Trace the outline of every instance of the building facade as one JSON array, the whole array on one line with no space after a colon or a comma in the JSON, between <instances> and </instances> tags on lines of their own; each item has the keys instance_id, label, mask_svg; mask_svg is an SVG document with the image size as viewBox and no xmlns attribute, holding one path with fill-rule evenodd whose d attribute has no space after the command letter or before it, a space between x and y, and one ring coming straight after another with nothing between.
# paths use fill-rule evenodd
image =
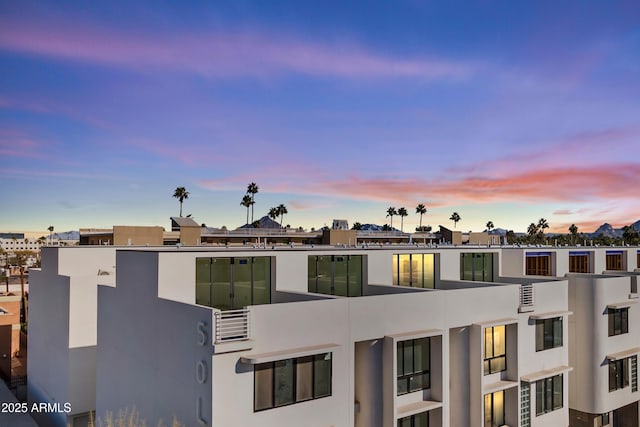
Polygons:
<instances>
[{"instance_id":1,"label":"building facade","mask_svg":"<svg viewBox=\"0 0 640 427\"><path fill-rule=\"evenodd\" d=\"M439 247L413 244L376 247L333 246L273 247L76 247L43 249L42 270L32 271L29 346L29 396L31 401L71 402L72 411L41 420L52 425L82 425L93 410L98 416L134 407L149 424L176 419L186 425L241 426L529 426L637 425L640 394L634 386L634 359L640 351L639 308L634 304L638 248L589 248ZM621 269L601 274L612 265ZM592 424L578 424L586 416Z\"/></svg>"}]
</instances>

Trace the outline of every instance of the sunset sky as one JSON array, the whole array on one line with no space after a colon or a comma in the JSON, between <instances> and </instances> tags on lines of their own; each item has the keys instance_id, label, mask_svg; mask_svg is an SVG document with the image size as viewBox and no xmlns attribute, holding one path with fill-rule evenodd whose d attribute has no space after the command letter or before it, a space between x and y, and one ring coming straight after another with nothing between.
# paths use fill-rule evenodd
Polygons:
<instances>
[{"instance_id":1,"label":"sunset sky","mask_svg":"<svg viewBox=\"0 0 640 427\"><path fill-rule=\"evenodd\" d=\"M284 224L319 228L337 218L384 225L387 206L406 207L405 232L418 224L415 206L423 202L429 209L423 224L454 226L447 218L456 210L462 218L458 230L482 230L489 219L497 227L525 231L528 224L545 216L553 231L565 232L572 222L589 233L606 220L619 227L640 219L640 1L378 1L355 2L333 1L132 2L0 1L0 231L45 230L51 224L58 231L117 225L169 225L168 217L178 215L179 203L171 196L178 185L191 192L182 209L199 223L232 228L245 224L246 209L239 204L250 181L259 185L255 208L256 219L281 202L289 208Z\"/></svg>"}]
</instances>

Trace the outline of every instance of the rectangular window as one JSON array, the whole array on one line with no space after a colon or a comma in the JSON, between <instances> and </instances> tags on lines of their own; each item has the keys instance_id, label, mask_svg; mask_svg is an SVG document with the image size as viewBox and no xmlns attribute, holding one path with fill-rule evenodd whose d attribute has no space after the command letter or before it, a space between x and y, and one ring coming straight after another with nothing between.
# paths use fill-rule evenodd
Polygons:
<instances>
[{"instance_id":1,"label":"rectangular window","mask_svg":"<svg viewBox=\"0 0 640 427\"><path fill-rule=\"evenodd\" d=\"M540 320L536 320L536 351L540 351L563 346L563 326L562 317L555 318Z\"/></svg>"},{"instance_id":2,"label":"rectangular window","mask_svg":"<svg viewBox=\"0 0 640 427\"><path fill-rule=\"evenodd\" d=\"M269 304L271 300L271 257L233 257L229 258L196 258L196 304L217 308L223 310L237 309L252 305Z\"/></svg>"},{"instance_id":3,"label":"rectangular window","mask_svg":"<svg viewBox=\"0 0 640 427\"><path fill-rule=\"evenodd\" d=\"M589 252L570 252L569 257L569 272L580 273L590 273L590 256Z\"/></svg>"},{"instance_id":4,"label":"rectangular window","mask_svg":"<svg viewBox=\"0 0 640 427\"><path fill-rule=\"evenodd\" d=\"M400 286L427 288L434 288L435 277L434 264L434 254L394 254L392 258L393 285Z\"/></svg>"},{"instance_id":5,"label":"rectangular window","mask_svg":"<svg viewBox=\"0 0 640 427\"><path fill-rule=\"evenodd\" d=\"M484 396L484 427L499 427L505 424L505 391L498 391Z\"/></svg>"},{"instance_id":6,"label":"rectangular window","mask_svg":"<svg viewBox=\"0 0 640 427\"><path fill-rule=\"evenodd\" d=\"M325 255L321 256L308 256L308 290L309 292L341 296L361 296L363 283L363 256L359 255Z\"/></svg>"},{"instance_id":7,"label":"rectangular window","mask_svg":"<svg viewBox=\"0 0 640 427\"><path fill-rule=\"evenodd\" d=\"M629 307L617 309L608 308L608 335L611 336L619 335L628 333L628 313Z\"/></svg>"},{"instance_id":8,"label":"rectangular window","mask_svg":"<svg viewBox=\"0 0 640 427\"><path fill-rule=\"evenodd\" d=\"M420 390L430 388L430 338L421 338L412 340L402 341L397 343L397 394L401 395Z\"/></svg>"},{"instance_id":9,"label":"rectangular window","mask_svg":"<svg viewBox=\"0 0 640 427\"><path fill-rule=\"evenodd\" d=\"M484 329L484 350L485 354L484 363L484 375L492 374L506 370L506 328L505 324L500 326L488 327Z\"/></svg>"},{"instance_id":10,"label":"rectangular window","mask_svg":"<svg viewBox=\"0 0 640 427\"><path fill-rule=\"evenodd\" d=\"M551 253L545 252L527 252L526 255L526 275L547 276L551 276Z\"/></svg>"},{"instance_id":11,"label":"rectangular window","mask_svg":"<svg viewBox=\"0 0 640 427\"><path fill-rule=\"evenodd\" d=\"M331 395L332 369L331 363L332 359L332 353L320 354L258 364L254 366L254 412L324 397Z\"/></svg>"},{"instance_id":12,"label":"rectangular window","mask_svg":"<svg viewBox=\"0 0 640 427\"><path fill-rule=\"evenodd\" d=\"M606 414L601 414L598 425L599 427L603 427L606 426L610 424L610 414L608 413L604 413Z\"/></svg>"},{"instance_id":13,"label":"rectangular window","mask_svg":"<svg viewBox=\"0 0 640 427\"><path fill-rule=\"evenodd\" d=\"M623 271L623 251L606 251L606 270L619 271Z\"/></svg>"},{"instance_id":14,"label":"rectangular window","mask_svg":"<svg viewBox=\"0 0 640 427\"><path fill-rule=\"evenodd\" d=\"M493 282L493 261L494 253L462 253L460 261L461 275L460 274L461 280Z\"/></svg>"},{"instance_id":15,"label":"rectangular window","mask_svg":"<svg viewBox=\"0 0 640 427\"><path fill-rule=\"evenodd\" d=\"M537 416L559 409L563 407L563 377L561 374L552 377L536 381L536 414Z\"/></svg>"},{"instance_id":16,"label":"rectangular window","mask_svg":"<svg viewBox=\"0 0 640 427\"><path fill-rule=\"evenodd\" d=\"M398 419L397 423L397 427L429 427L429 412L425 412Z\"/></svg>"},{"instance_id":17,"label":"rectangular window","mask_svg":"<svg viewBox=\"0 0 640 427\"><path fill-rule=\"evenodd\" d=\"M618 360L609 360L609 392L625 388L629 385L629 358Z\"/></svg>"}]
</instances>

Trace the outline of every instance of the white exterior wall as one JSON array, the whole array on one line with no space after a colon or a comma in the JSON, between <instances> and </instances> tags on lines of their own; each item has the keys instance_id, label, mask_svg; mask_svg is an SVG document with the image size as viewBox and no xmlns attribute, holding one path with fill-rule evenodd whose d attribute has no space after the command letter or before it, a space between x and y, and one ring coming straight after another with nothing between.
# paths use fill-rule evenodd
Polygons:
<instances>
[{"instance_id":1,"label":"white exterior wall","mask_svg":"<svg viewBox=\"0 0 640 427\"><path fill-rule=\"evenodd\" d=\"M567 310L568 306L568 281L562 281L534 283L535 311L520 314L518 319L519 327L518 345L520 370L520 376L526 378L531 375L544 371L555 372L547 376L540 377L540 379L563 373L563 408L540 415L536 415L536 382L530 382L530 414L532 427L559 426L567 426L569 422L569 379L570 371L558 372L559 369L570 366L569 359L569 315ZM558 315L552 317L562 317L563 323L563 346L540 351L536 351L536 323L535 316L543 315L557 311Z\"/></svg>"},{"instance_id":2,"label":"white exterior wall","mask_svg":"<svg viewBox=\"0 0 640 427\"><path fill-rule=\"evenodd\" d=\"M99 283L112 287L115 280L115 248L101 248L95 252L76 247L62 248L45 247L42 251L42 270L30 269L30 285L28 351L28 398L30 402L55 402L71 404L71 412L67 414L47 414L40 417L39 422L47 425L66 426L68 417L95 409L95 383L97 328L97 289ZM98 270L107 271L112 274L98 276Z\"/></svg>"},{"instance_id":3,"label":"white exterior wall","mask_svg":"<svg viewBox=\"0 0 640 427\"><path fill-rule=\"evenodd\" d=\"M602 277L597 292L568 291L567 281L534 283L535 312L518 313L520 286L460 281L460 252L499 252L494 275L523 277L525 250L553 252L554 271L559 274L568 269L568 248L424 248L393 246L388 248L356 249L303 248L267 250L180 248L126 248L117 252L117 287L99 286L115 276L97 276L98 270L114 272L116 249L111 247L44 248L43 272L33 271L31 313L30 353L30 394L49 401L74 400L74 414L90 409L97 399L97 413L135 406L148 423L155 424L159 417L169 422L174 416L187 425L198 425L198 417L213 425L243 425L394 426L401 410L424 401L433 402L432 423L444 426L479 425L482 421L483 395L501 386L507 390L507 421L512 427L519 424L519 380L534 373L572 365L574 372L564 374L564 408L535 417L535 383L531 385L531 426L568 425L568 407L575 404L573 394L586 393L575 398L587 404L574 409L592 413L608 406L611 410L630 402L630 387L608 396L608 368L594 365L589 352L598 347L598 358L639 345L640 337L632 326L640 323L636 304L630 311L630 333L617 337L606 337L607 319L600 301L619 302L629 297L629 277ZM212 349L213 309L195 305L195 259L199 257L274 256L272 290L283 292L278 301L302 299L299 295L307 292L308 255L366 255L368 283L390 285L392 278L392 254L436 253L436 291L404 288L402 293L349 298L319 296L315 301L281 303L251 307L252 342L239 351L221 353ZM285 360L287 350L322 344L332 344L332 396L253 413L253 367L239 358L278 351ZM432 336L432 387L427 391L398 396L395 391L397 335L416 332ZM507 372L483 376L483 327L507 318ZM574 311L574 316L563 315L564 347L536 352L534 314ZM205 384L195 381L197 363L207 367ZM594 265L604 261L605 248L588 248L594 251ZM198 323L204 321L207 343L199 346ZM589 332L604 327L602 342L582 330L584 324ZM588 389L604 385L605 396L588 396ZM569 360L569 348L585 355ZM383 294L384 285L370 291Z\"/></svg>"},{"instance_id":4,"label":"white exterior wall","mask_svg":"<svg viewBox=\"0 0 640 427\"><path fill-rule=\"evenodd\" d=\"M640 347L640 307L635 300L629 300L631 277L620 277L589 275L569 275L570 309L575 315L571 317L569 333L571 337L570 362L574 368L570 392L570 407L586 413L599 414L611 411L640 399L640 392L631 393L631 386L609 393L607 354L608 355ZM607 305L626 301L633 303L629 307L629 333L608 337L608 324Z\"/></svg>"}]
</instances>

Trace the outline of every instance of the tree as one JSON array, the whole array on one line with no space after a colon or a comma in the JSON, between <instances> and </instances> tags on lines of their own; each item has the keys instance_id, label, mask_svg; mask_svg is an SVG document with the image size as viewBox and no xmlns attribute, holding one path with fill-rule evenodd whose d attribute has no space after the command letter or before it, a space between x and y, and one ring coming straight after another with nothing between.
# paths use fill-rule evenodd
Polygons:
<instances>
[{"instance_id":1,"label":"tree","mask_svg":"<svg viewBox=\"0 0 640 427\"><path fill-rule=\"evenodd\" d=\"M254 214L255 194L259 193L259 188L257 184L253 182L251 182L247 187L247 194L250 195L251 199L251 220L253 223L254 219Z\"/></svg>"},{"instance_id":2,"label":"tree","mask_svg":"<svg viewBox=\"0 0 640 427\"><path fill-rule=\"evenodd\" d=\"M398 209L397 213L401 218L401 232L403 232L403 221L404 217L408 216L408 213L406 208L404 207L402 207Z\"/></svg>"},{"instance_id":3,"label":"tree","mask_svg":"<svg viewBox=\"0 0 640 427\"><path fill-rule=\"evenodd\" d=\"M289 214L288 213L287 207L283 204L281 204L276 208L279 216L281 217L280 222L280 226L282 229L282 225L283 219L285 214Z\"/></svg>"},{"instance_id":4,"label":"tree","mask_svg":"<svg viewBox=\"0 0 640 427\"><path fill-rule=\"evenodd\" d=\"M528 233L527 239L529 243L535 243L538 235L539 233L539 227L535 223L531 223L528 227L527 229L527 233Z\"/></svg>"},{"instance_id":5,"label":"tree","mask_svg":"<svg viewBox=\"0 0 640 427\"><path fill-rule=\"evenodd\" d=\"M577 236L578 234L578 227L574 224L570 224L572 225L568 229L572 237L572 242L575 246Z\"/></svg>"},{"instance_id":6,"label":"tree","mask_svg":"<svg viewBox=\"0 0 640 427\"><path fill-rule=\"evenodd\" d=\"M489 234L490 234L492 229L495 228L494 223L492 221L488 221L486 225L486 227L488 230Z\"/></svg>"},{"instance_id":7,"label":"tree","mask_svg":"<svg viewBox=\"0 0 640 427\"><path fill-rule=\"evenodd\" d=\"M420 229L422 229L422 218L425 213L426 215L427 210L424 204L420 203L422 204L418 204L416 208L416 213L420 215L419 226Z\"/></svg>"},{"instance_id":8,"label":"tree","mask_svg":"<svg viewBox=\"0 0 640 427\"><path fill-rule=\"evenodd\" d=\"M183 201L189 197L189 192L184 188L186 187L177 187L174 192L173 197L177 198L179 200L180 206L180 212L179 216L182 217L182 207Z\"/></svg>"},{"instance_id":9,"label":"tree","mask_svg":"<svg viewBox=\"0 0 640 427\"><path fill-rule=\"evenodd\" d=\"M387 217L390 217L390 230L393 230L393 216L396 215L397 215L397 211L395 207L389 207L387 210Z\"/></svg>"},{"instance_id":10,"label":"tree","mask_svg":"<svg viewBox=\"0 0 640 427\"><path fill-rule=\"evenodd\" d=\"M249 209L252 205L252 200L250 195L249 194L245 194L247 195L244 195L242 200L240 204L245 207L246 207L247 211L246 220L246 224L249 224Z\"/></svg>"},{"instance_id":11,"label":"tree","mask_svg":"<svg viewBox=\"0 0 640 427\"><path fill-rule=\"evenodd\" d=\"M623 229L623 240L625 243L632 244L638 244L640 241L640 234L636 229L631 226L624 226Z\"/></svg>"},{"instance_id":12,"label":"tree","mask_svg":"<svg viewBox=\"0 0 640 427\"><path fill-rule=\"evenodd\" d=\"M273 207L272 209L271 207L268 213L269 219L270 217L273 221L274 220L279 216L279 212L277 207Z\"/></svg>"},{"instance_id":13,"label":"tree","mask_svg":"<svg viewBox=\"0 0 640 427\"><path fill-rule=\"evenodd\" d=\"M539 241L540 243L544 243L545 239L544 234L544 230L548 228L549 228L549 224L545 218L540 218L537 225L539 231L538 233Z\"/></svg>"},{"instance_id":14,"label":"tree","mask_svg":"<svg viewBox=\"0 0 640 427\"><path fill-rule=\"evenodd\" d=\"M454 223L454 229L457 225L457 222L461 221L461 219L460 215L456 212L454 212L449 219L453 221Z\"/></svg>"},{"instance_id":15,"label":"tree","mask_svg":"<svg viewBox=\"0 0 640 427\"><path fill-rule=\"evenodd\" d=\"M361 230L362 228L362 224L359 222L355 222L352 226L351 230Z\"/></svg>"},{"instance_id":16,"label":"tree","mask_svg":"<svg viewBox=\"0 0 640 427\"><path fill-rule=\"evenodd\" d=\"M50 231L49 240L50 245L52 242L52 234L54 230L54 226L52 225L51 224L48 228L49 233Z\"/></svg>"}]
</instances>

